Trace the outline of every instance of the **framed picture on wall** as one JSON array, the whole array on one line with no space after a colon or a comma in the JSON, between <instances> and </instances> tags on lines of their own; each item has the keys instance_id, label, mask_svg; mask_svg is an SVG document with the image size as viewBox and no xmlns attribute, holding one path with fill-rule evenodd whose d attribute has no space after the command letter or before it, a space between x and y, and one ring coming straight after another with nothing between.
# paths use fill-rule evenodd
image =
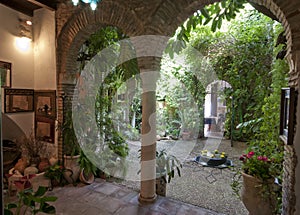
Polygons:
<instances>
[{"instance_id":1,"label":"framed picture on wall","mask_svg":"<svg viewBox=\"0 0 300 215\"><path fill-rule=\"evenodd\" d=\"M10 88L11 86L11 63L2 61L0 61L0 67L1 83L1 87L6 88Z\"/></svg>"},{"instance_id":2,"label":"framed picture on wall","mask_svg":"<svg viewBox=\"0 0 300 215\"><path fill-rule=\"evenodd\" d=\"M5 88L4 91L4 112L7 113L11 113L28 112L32 112L34 111L33 107L34 103L34 90L28 89L19 89Z\"/></svg>"},{"instance_id":3,"label":"framed picture on wall","mask_svg":"<svg viewBox=\"0 0 300 215\"><path fill-rule=\"evenodd\" d=\"M37 116L35 119L35 132L36 138L45 142L54 143L55 135L55 121L56 120L45 117Z\"/></svg>"},{"instance_id":4,"label":"framed picture on wall","mask_svg":"<svg viewBox=\"0 0 300 215\"><path fill-rule=\"evenodd\" d=\"M35 91L34 94L34 101L35 115L37 116L41 116L54 119L56 118L56 91L54 90L41 90L39 91Z\"/></svg>"},{"instance_id":5,"label":"framed picture on wall","mask_svg":"<svg viewBox=\"0 0 300 215\"><path fill-rule=\"evenodd\" d=\"M281 99L280 120L280 139L284 141L286 144L290 145L293 143L294 131L294 127L296 118L295 113L296 109L295 108L297 94L295 90L295 88L291 87L289 88L282 88L281 93Z\"/></svg>"}]
</instances>

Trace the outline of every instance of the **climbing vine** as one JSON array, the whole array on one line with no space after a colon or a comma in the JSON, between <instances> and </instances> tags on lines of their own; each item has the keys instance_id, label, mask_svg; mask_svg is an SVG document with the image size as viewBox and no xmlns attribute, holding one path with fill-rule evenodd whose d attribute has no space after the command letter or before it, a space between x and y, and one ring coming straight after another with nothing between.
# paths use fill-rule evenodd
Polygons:
<instances>
[{"instance_id":1,"label":"climbing vine","mask_svg":"<svg viewBox=\"0 0 300 215\"><path fill-rule=\"evenodd\" d=\"M119 155L125 157L128 153L128 147L124 138L118 130L114 127L111 114L113 105L116 99L117 91L126 80L138 73L137 63L136 59L129 60L113 68L108 74L104 74L108 67L105 65L110 65L109 62L119 58L121 63L122 62L121 58L132 53L132 46L124 42L121 44L117 43L121 40L126 38L126 35L122 34L116 27L107 27L101 29L93 34L84 44L85 47L84 52L80 53L78 59L81 63L81 69L84 68L85 62L97 54L102 59L106 61L101 64L102 68L99 68L103 74L103 79L97 94L95 102L95 118L100 132L100 136L104 137L105 142L108 143L109 148ZM109 46L109 49L103 53L101 51Z\"/></svg>"}]
</instances>

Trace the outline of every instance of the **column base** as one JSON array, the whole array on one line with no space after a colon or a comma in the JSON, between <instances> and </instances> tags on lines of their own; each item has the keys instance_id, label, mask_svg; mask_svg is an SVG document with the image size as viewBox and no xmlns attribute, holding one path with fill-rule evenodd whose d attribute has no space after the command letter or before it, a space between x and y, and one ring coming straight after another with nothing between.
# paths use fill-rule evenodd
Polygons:
<instances>
[{"instance_id":1,"label":"column base","mask_svg":"<svg viewBox=\"0 0 300 215\"><path fill-rule=\"evenodd\" d=\"M142 194L139 194L139 198L138 199L141 204L145 204L154 203L156 200L157 196L156 193L153 197L149 198L145 198L140 195Z\"/></svg>"}]
</instances>

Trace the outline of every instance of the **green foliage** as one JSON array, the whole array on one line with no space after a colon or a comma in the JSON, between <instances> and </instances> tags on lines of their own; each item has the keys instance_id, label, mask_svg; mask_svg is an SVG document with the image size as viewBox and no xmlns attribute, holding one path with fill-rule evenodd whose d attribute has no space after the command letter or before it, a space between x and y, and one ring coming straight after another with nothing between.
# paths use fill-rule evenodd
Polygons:
<instances>
[{"instance_id":1,"label":"green foliage","mask_svg":"<svg viewBox=\"0 0 300 215\"><path fill-rule=\"evenodd\" d=\"M58 163L52 166L48 167L45 171L45 177L50 178L48 179L54 180L59 183L62 183L64 176L64 172L66 171L64 167Z\"/></svg>"},{"instance_id":2,"label":"green foliage","mask_svg":"<svg viewBox=\"0 0 300 215\"><path fill-rule=\"evenodd\" d=\"M254 150L256 154L270 157L270 163L266 164L262 163L269 166L258 165L262 162L255 159L255 162L251 162L243 166L244 169L247 168L249 173L253 175L260 176L261 178L276 177L281 184L282 180L283 167L284 153L284 146L283 142L279 140L280 105L281 88L286 87L288 83L288 65L286 60L274 59L278 52L282 50L282 45L274 48L272 67L270 73L272 81L270 94L263 99L264 103L261 109L261 115L259 125L259 130L254 132L253 138L250 140L247 152ZM271 193L271 195L276 196L277 202L277 211L280 211L282 203L282 190L278 189L275 193ZM234 183L232 186L235 192L239 191L238 181L234 179ZM275 28L275 35L279 35L282 30L281 26L277 25ZM244 123L244 127L246 130L248 126ZM250 120L247 124L251 124Z\"/></svg>"},{"instance_id":3,"label":"green foliage","mask_svg":"<svg viewBox=\"0 0 300 215\"><path fill-rule=\"evenodd\" d=\"M6 205L4 211L4 215L13 215L28 214L28 209L30 209L30 213L34 215L35 214L42 212L42 213L51 214L55 214L56 211L54 206L48 204L50 203L47 202L53 202L57 200L57 197L53 196L47 196L45 195L48 188L46 187L39 187L37 191L35 192L34 193L32 189L25 189L18 192L18 202L16 203L10 203Z\"/></svg>"},{"instance_id":4,"label":"green foliage","mask_svg":"<svg viewBox=\"0 0 300 215\"><path fill-rule=\"evenodd\" d=\"M73 124L72 116L72 112L73 111L69 110L64 113L64 121L62 126L61 127L63 136L64 152L67 155L72 156L77 155L79 154L80 148L75 132Z\"/></svg>"},{"instance_id":5,"label":"green foliage","mask_svg":"<svg viewBox=\"0 0 300 215\"><path fill-rule=\"evenodd\" d=\"M244 0L222 0L222 1L207 6L195 12L194 15L189 18L184 24L180 26L176 32L175 37L171 40L170 40L166 49L166 53L170 53L169 54L172 59L175 53L178 53L186 47L186 43L190 42L192 32L200 26L204 26L210 24L210 28L213 33L218 29L221 29L222 24L226 21L230 21L236 17L236 16L248 1Z\"/></svg>"},{"instance_id":6,"label":"green foliage","mask_svg":"<svg viewBox=\"0 0 300 215\"><path fill-rule=\"evenodd\" d=\"M233 121L233 128L242 123L261 117L261 109L264 102L264 98L271 93L270 85L272 80L270 72L272 63L273 43L274 37L273 26L274 22L270 19L255 11L244 12L243 17L238 20L234 20L229 26L228 32L219 32L213 33L206 27L198 27L191 41L193 47L203 54L204 58L208 58L210 63L217 75L219 80L224 80L230 84L233 88L227 88L224 92L226 100L226 106L232 108L227 115L226 128L227 132L228 137L231 131L231 124ZM249 139L255 134L249 130L240 130L232 130L235 139Z\"/></svg>"},{"instance_id":7,"label":"green foliage","mask_svg":"<svg viewBox=\"0 0 300 215\"><path fill-rule=\"evenodd\" d=\"M117 91L126 80L138 73L138 68L136 59L130 60L123 63L115 68L109 68L110 62L114 62L118 58L122 63L122 59L132 55L132 46L127 41L123 41L121 44L117 42L127 37L114 27L107 27L101 29L90 37L86 44L87 48L86 52L91 56L98 54L107 64L103 63L103 68L97 68L101 71L106 72L107 68L111 70L104 79L98 91L95 103L95 116L98 127L100 131L100 136L103 136L110 149L114 151L118 155L125 157L128 153L128 146L124 139L118 131L117 132L113 126L111 113L112 107ZM100 51L108 47L110 48L104 54ZM85 60L80 63L84 66Z\"/></svg>"},{"instance_id":8,"label":"green foliage","mask_svg":"<svg viewBox=\"0 0 300 215\"><path fill-rule=\"evenodd\" d=\"M88 175L91 173L95 175L96 175L97 168L88 158L83 151L82 149L80 152L80 155L78 161L79 164L81 169L84 169L85 173Z\"/></svg>"},{"instance_id":9,"label":"green foliage","mask_svg":"<svg viewBox=\"0 0 300 215\"><path fill-rule=\"evenodd\" d=\"M205 91L202 80L198 78L191 68L180 63L180 59L171 59L165 54L162 61L161 73L161 77L157 84L158 87L157 96L164 101L163 109L157 111L158 115L157 118L159 123L163 122L165 126L166 135L170 135L176 138L180 135L179 131L190 131L194 136L198 136L198 131L203 132L203 112L203 108L205 93ZM188 62L186 62L187 66Z\"/></svg>"},{"instance_id":10,"label":"green foliage","mask_svg":"<svg viewBox=\"0 0 300 215\"><path fill-rule=\"evenodd\" d=\"M176 157L172 155L168 155L165 151L166 150L156 151L156 172L159 177L163 177L165 181L166 182L170 183L171 179L175 177L175 170L180 178L181 175L180 168L182 168L182 164L181 163Z\"/></svg>"},{"instance_id":11,"label":"green foliage","mask_svg":"<svg viewBox=\"0 0 300 215\"><path fill-rule=\"evenodd\" d=\"M274 175L274 166L273 166L275 159L274 157L269 157L264 154L257 153L257 152L254 147L253 150L250 151L246 154L240 157L240 159L243 163L242 168L245 173L260 179L262 180L266 180L272 178L273 178L277 175Z\"/></svg>"}]
</instances>

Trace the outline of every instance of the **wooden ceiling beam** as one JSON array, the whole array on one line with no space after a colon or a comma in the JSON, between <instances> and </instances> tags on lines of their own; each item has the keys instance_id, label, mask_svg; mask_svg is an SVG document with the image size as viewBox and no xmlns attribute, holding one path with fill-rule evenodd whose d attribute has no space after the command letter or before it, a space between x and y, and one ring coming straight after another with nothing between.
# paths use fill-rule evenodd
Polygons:
<instances>
[{"instance_id":1,"label":"wooden ceiling beam","mask_svg":"<svg viewBox=\"0 0 300 215\"><path fill-rule=\"evenodd\" d=\"M27 0L27 1L40 7L48 9L54 11L56 10L55 1L37 0ZM51 2L53 3L50 3Z\"/></svg>"},{"instance_id":2,"label":"wooden ceiling beam","mask_svg":"<svg viewBox=\"0 0 300 215\"><path fill-rule=\"evenodd\" d=\"M33 11L31 9L24 7L20 4L18 4L15 2L8 0L0 0L0 4L1 3L10 8L25 14L32 17L33 15Z\"/></svg>"}]
</instances>

